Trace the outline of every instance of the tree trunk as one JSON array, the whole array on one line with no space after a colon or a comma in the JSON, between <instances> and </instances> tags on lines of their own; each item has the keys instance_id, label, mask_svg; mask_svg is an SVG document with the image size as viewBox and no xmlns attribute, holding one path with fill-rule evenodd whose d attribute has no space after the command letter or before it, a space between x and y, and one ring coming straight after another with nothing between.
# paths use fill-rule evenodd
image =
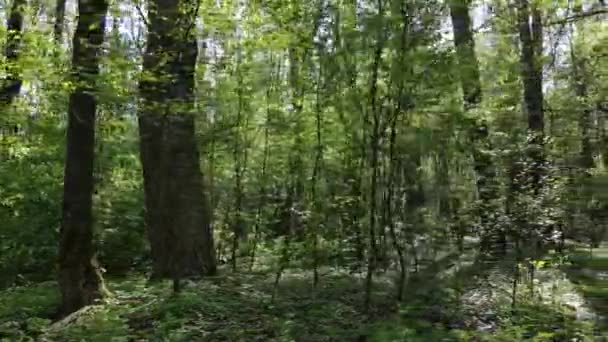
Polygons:
<instances>
[{"instance_id":1,"label":"tree trunk","mask_svg":"<svg viewBox=\"0 0 608 342\"><path fill-rule=\"evenodd\" d=\"M266 204L267 196L267 181L268 183L267 171L268 161L270 153L269 138L270 134L271 112L271 95L274 89L273 84L275 80L272 70L269 74L268 86L265 98L266 102L266 106L264 130L263 157L260 178L260 183L259 198L256 211L256 221L254 227L254 236L251 250L249 271L252 271L255 264L256 251L259 243L260 244L263 209ZM275 69L272 55L271 53L270 60L271 70Z\"/></svg>"},{"instance_id":2,"label":"tree trunk","mask_svg":"<svg viewBox=\"0 0 608 342\"><path fill-rule=\"evenodd\" d=\"M450 11L453 28L454 41L459 65L460 75L465 107L469 108L478 105L481 101L482 96L479 67L477 58L475 52L475 47L471 25L471 21L469 13L469 6L470 0L449 0Z\"/></svg>"},{"instance_id":3,"label":"tree trunk","mask_svg":"<svg viewBox=\"0 0 608 342\"><path fill-rule=\"evenodd\" d=\"M311 198L313 218L310 221L310 238L312 241L313 283L313 288L316 288L319 280L319 270L320 263L318 245L319 226L323 223L320 218L323 211L323 205L318 197L318 181L322 176L323 160L324 150L322 137L323 113L323 99L321 93L322 88L326 85L321 82L324 70L322 50L319 49L319 58L320 58L316 83L315 115L316 129L316 151L311 180Z\"/></svg>"},{"instance_id":4,"label":"tree trunk","mask_svg":"<svg viewBox=\"0 0 608 342\"><path fill-rule=\"evenodd\" d=\"M0 109L4 110L19 94L22 84L21 74L18 67L15 65L18 59L22 40L23 12L26 4L26 0L13 0L10 15L7 21L7 35L5 49L6 62L8 65L6 72L6 78L2 83L0 90Z\"/></svg>"},{"instance_id":5,"label":"tree trunk","mask_svg":"<svg viewBox=\"0 0 608 342\"><path fill-rule=\"evenodd\" d=\"M366 313L369 312L373 288L373 276L377 266L378 254L376 231L377 199L378 190L379 164L381 150L380 141L381 137L380 126L381 114L379 109L377 96L379 72L381 65L382 52L384 49L384 38L380 32L377 38L377 45L374 52L373 66L369 93L370 99L370 111L372 116L372 120L370 136L370 164L371 174L369 194L369 221L368 234L369 244L367 270L366 276L365 287L364 308ZM379 6L378 13L381 14L383 9L379 0Z\"/></svg>"},{"instance_id":6,"label":"tree trunk","mask_svg":"<svg viewBox=\"0 0 608 342\"><path fill-rule=\"evenodd\" d=\"M66 0L57 0L56 3L55 12L54 33L54 39L58 46L60 46L62 42L64 27L65 8L66 4Z\"/></svg>"},{"instance_id":7,"label":"tree trunk","mask_svg":"<svg viewBox=\"0 0 608 342\"><path fill-rule=\"evenodd\" d=\"M395 148L397 136L397 124L399 111L391 119L390 138L388 160L388 178L385 191L384 204L384 211L383 225L388 226L393 248L394 248L398 255L399 269L399 277L397 283L397 298L400 302L403 298L403 292L407 273L407 269L405 253L405 249L401 242L401 237L398 236L396 231L393 207L393 199L395 195L395 190L399 185L395 183L396 174L398 170L397 159Z\"/></svg>"},{"instance_id":8,"label":"tree trunk","mask_svg":"<svg viewBox=\"0 0 608 342\"><path fill-rule=\"evenodd\" d=\"M591 141L591 128L592 124L591 119L592 110L585 102L588 95L586 62L585 58L577 55L576 47L572 42L572 36L570 39L570 53L572 69L572 81L576 96L580 102L581 111L579 121L579 127L581 134L580 168L583 173L594 167L593 148ZM581 3L577 3L574 7L574 14L580 14L583 12ZM583 25L581 23L575 27L578 28Z\"/></svg>"},{"instance_id":9,"label":"tree trunk","mask_svg":"<svg viewBox=\"0 0 608 342\"><path fill-rule=\"evenodd\" d=\"M5 117L0 119L0 146L5 145L5 141L6 137L18 132L18 126L10 123L10 120L6 120L6 111L13 101L19 94L22 84L21 74L16 64L18 57L21 44L21 40L23 21L23 12L26 0L13 0L10 13L7 22L7 35L5 48L4 48L7 67L5 68L6 78L0 81L0 112ZM0 149L0 161L4 158L5 152Z\"/></svg>"},{"instance_id":10,"label":"tree trunk","mask_svg":"<svg viewBox=\"0 0 608 342\"><path fill-rule=\"evenodd\" d=\"M146 213L145 217L153 262L152 278L178 278L186 276L211 275L216 272L215 253L211 223L211 211L204 192L199 153L195 136L195 121L192 115L195 65L198 54L196 40L192 31L198 8L194 1L150 0L148 18L150 25L144 62L143 71L146 76L140 83L140 92L143 102L139 117L141 158L143 170ZM182 25L175 27L176 21Z\"/></svg>"},{"instance_id":11,"label":"tree trunk","mask_svg":"<svg viewBox=\"0 0 608 342\"><path fill-rule=\"evenodd\" d=\"M528 179L536 194L540 188L540 184L542 173L542 166L544 159L542 147L544 138L544 116L543 101L542 78L542 62L540 59L542 56L542 21L540 12L535 3L531 7L528 0L519 0L518 16L519 30L519 34L521 45L521 53L522 75L524 94L524 105L526 109L528 118L529 147L529 157L532 163L530 174Z\"/></svg>"},{"instance_id":12,"label":"tree trunk","mask_svg":"<svg viewBox=\"0 0 608 342\"><path fill-rule=\"evenodd\" d=\"M499 251L505 250L506 236L489 217L497 210L492 205L498 197L497 193L496 174L493 161L490 154L486 151L491 149L488 139L489 134L487 125L481 121L475 121L470 137L474 145L473 150L474 169L476 173L478 195L479 203L478 214L482 230L482 252ZM482 101L482 95L479 66L475 50L475 46L469 11L470 0L453 0L449 2L455 44L459 66L465 111L474 108Z\"/></svg>"},{"instance_id":13,"label":"tree trunk","mask_svg":"<svg viewBox=\"0 0 608 342\"><path fill-rule=\"evenodd\" d=\"M103 281L95 257L93 238L92 200L94 184L93 174L94 152L96 100L91 80L99 74L100 47L104 40L105 20L108 4L103 0L79 0L79 19L74 37L72 65L76 87L69 99L66 160L65 165L63 214L59 255L59 283L62 296L61 313L68 314L92 303L103 296L105 292Z\"/></svg>"},{"instance_id":14,"label":"tree trunk","mask_svg":"<svg viewBox=\"0 0 608 342\"><path fill-rule=\"evenodd\" d=\"M231 259L233 272L237 272L237 258L239 254L240 242L246 241L247 233L245 225L245 221L242 214L244 193L243 190L243 180L246 169L246 163L247 155L246 147L242 142L244 139L244 134L242 133L243 121L244 97L243 90L242 59L243 52L239 41L236 54L237 54L236 76L239 85L237 89L238 104L237 115L235 126L234 147L233 153L234 163L235 182L234 191L235 198L234 209L234 215L232 223L233 232L232 243L232 255Z\"/></svg>"}]
</instances>

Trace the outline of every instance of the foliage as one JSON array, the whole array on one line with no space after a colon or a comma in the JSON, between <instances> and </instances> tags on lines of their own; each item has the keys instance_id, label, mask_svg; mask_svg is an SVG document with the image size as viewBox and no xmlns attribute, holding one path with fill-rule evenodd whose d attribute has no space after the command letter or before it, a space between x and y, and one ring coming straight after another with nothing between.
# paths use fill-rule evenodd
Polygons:
<instances>
[{"instance_id":1,"label":"foliage","mask_svg":"<svg viewBox=\"0 0 608 342\"><path fill-rule=\"evenodd\" d=\"M142 111L137 87L151 76L141 74L148 5L141 1L115 1L111 3L99 77L89 81L100 89L94 94L99 103L96 126L93 212L94 242L114 296L86 313L63 331L53 331L50 316L57 301L56 276L61 221L68 98L75 85L69 71L70 39L51 39L55 14L47 2L28 2L18 59L0 57L0 95L4 96L9 72L15 71L24 84L16 99L0 104L0 337L24 339L42 336L52 340L193 340L200 338L223 340L355 339L366 335L372 340L553 340L593 335L591 326L558 305L543 303L525 294L539 282L535 271L549 268L565 272L598 313L606 313L604 241L608 235L608 206L607 63L608 31L599 1L576 7L577 1L520 1L536 8L544 24L537 63L542 67L544 138L542 144L532 143L522 91L530 77L523 71L518 21L521 9L504 1L360 1L315 0L221 1L201 0L193 28L199 46L193 104L204 191L209 201L218 261L232 266L232 273L223 267L218 278L186 282L184 291L171 298L165 283L147 284L141 277L149 271L151 255L144 219L146 209L137 115ZM497 330L482 333L461 324L472 316L461 305L467 291L491 290L492 280L514 293L495 305ZM479 80L468 80L467 64L454 44L450 5L458 2L470 6L475 45L471 55L480 68ZM574 240L593 250L592 258L579 251L571 256L570 265L561 264ZM468 81L481 83L481 99L473 105L466 97ZM74 13L68 13L65 25L70 35L75 25ZM0 27L1 44L8 45L6 27ZM0 6L0 18L8 19L9 6Z\"/></svg>"}]
</instances>

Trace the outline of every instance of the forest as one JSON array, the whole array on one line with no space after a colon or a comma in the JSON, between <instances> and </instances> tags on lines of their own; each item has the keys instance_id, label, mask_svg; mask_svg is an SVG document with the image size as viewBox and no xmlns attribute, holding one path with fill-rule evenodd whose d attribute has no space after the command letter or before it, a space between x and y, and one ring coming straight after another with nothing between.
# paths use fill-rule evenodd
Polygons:
<instances>
[{"instance_id":1,"label":"forest","mask_svg":"<svg viewBox=\"0 0 608 342\"><path fill-rule=\"evenodd\" d=\"M608 341L608 5L602 0L0 0L0 341L275 341L280 342L363 341Z\"/></svg>"}]
</instances>

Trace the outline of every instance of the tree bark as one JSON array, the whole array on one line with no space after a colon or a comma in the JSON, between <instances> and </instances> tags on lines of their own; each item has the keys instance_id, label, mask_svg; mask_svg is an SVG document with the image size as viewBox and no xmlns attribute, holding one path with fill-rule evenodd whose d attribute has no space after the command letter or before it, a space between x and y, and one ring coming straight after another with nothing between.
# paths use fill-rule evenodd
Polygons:
<instances>
[{"instance_id":1,"label":"tree bark","mask_svg":"<svg viewBox=\"0 0 608 342\"><path fill-rule=\"evenodd\" d=\"M378 250L376 232L378 182L380 153L381 146L380 141L381 137L380 126L381 114L378 103L378 84L379 72L382 60L382 52L384 48L385 39L382 33L378 33L377 42L374 52L373 66L369 93L370 99L370 110L372 118L370 137L370 157L369 166L371 170L370 178L369 201L369 221L368 234L369 244L368 259L365 285L364 308L366 314L370 310L373 288L373 276L377 266L378 256ZM378 15L382 13L382 4L380 0L379 3Z\"/></svg>"},{"instance_id":2,"label":"tree bark","mask_svg":"<svg viewBox=\"0 0 608 342\"><path fill-rule=\"evenodd\" d=\"M233 153L234 163L235 182L234 187L235 200L234 207L234 215L232 223L233 234L232 241L232 255L231 260L233 273L237 271L237 258L239 251L240 241L245 241L247 237L247 233L245 225L245 221L242 214L244 194L243 189L243 180L246 169L247 154L246 147L242 143L244 140L244 134L242 133L244 104L242 65L243 53L242 48L239 41L236 54L237 54L236 76L239 85L237 89L238 104L237 115L235 126L234 147Z\"/></svg>"},{"instance_id":3,"label":"tree bark","mask_svg":"<svg viewBox=\"0 0 608 342\"><path fill-rule=\"evenodd\" d=\"M57 0L55 10L55 17L54 28L53 32L55 41L58 46L60 46L62 42L63 33L64 29L64 22L65 12L66 0Z\"/></svg>"},{"instance_id":4,"label":"tree bark","mask_svg":"<svg viewBox=\"0 0 608 342\"><path fill-rule=\"evenodd\" d=\"M7 39L5 47L5 55L8 66L6 74L6 78L2 83L0 90L0 109L4 110L19 94L22 84L21 74L18 67L15 65L18 59L22 40L23 14L24 8L26 4L26 0L13 0L10 15L7 21Z\"/></svg>"},{"instance_id":5,"label":"tree bark","mask_svg":"<svg viewBox=\"0 0 608 342\"><path fill-rule=\"evenodd\" d=\"M474 169L476 174L479 205L478 215L482 229L482 249L492 249L497 245L504 251L505 235L489 218L496 210L492 205L497 198L496 172L492 158L488 152L491 148L488 141L489 129L485 123L479 120L474 123L470 137L473 144L473 153ZM462 91L465 110L469 110L478 106L482 99L482 94L479 65L475 51L475 46L469 11L470 0L451 0L449 4L456 50L459 65Z\"/></svg>"},{"instance_id":6,"label":"tree bark","mask_svg":"<svg viewBox=\"0 0 608 342\"><path fill-rule=\"evenodd\" d=\"M530 5L528 0L518 0L518 12L519 34L521 46L522 77L524 92L524 105L526 109L528 118L529 147L529 157L532 163L531 168L530 175L528 180L536 193L540 188L540 183L542 175L543 153L542 148L544 137L544 115L542 81L542 62L540 59L542 56L542 20L540 11L535 4Z\"/></svg>"},{"instance_id":7,"label":"tree bark","mask_svg":"<svg viewBox=\"0 0 608 342\"><path fill-rule=\"evenodd\" d=\"M482 97L479 66L475 51L475 46L469 12L469 6L470 0L449 0L450 12L453 29L454 41L459 65L461 82L465 107L468 108L478 105L481 101Z\"/></svg>"},{"instance_id":8,"label":"tree bark","mask_svg":"<svg viewBox=\"0 0 608 342\"><path fill-rule=\"evenodd\" d=\"M254 227L254 236L251 251L249 271L252 271L255 264L256 251L259 243L260 244L262 219L263 210L267 200L267 184L268 180L267 173L268 160L270 155L270 147L269 143L271 118L271 94L277 89L273 85L275 81L275 77L273 70L277 69L277 75L280 75L280 65L274 62L272 53L270 56L270 60L269 62L271 66L268 82L268 86L265 97L266 107L264 130L263 157L260 175L260 181L259 198L256 211L256 221ZM275 64L277 64L277 68L275 68Z\"/></svg>"},{"instance_id":9,"label":"tree bark","mask_svg":"<svg viewBox=\"0 0 608 342\"><path fill-rule=\"evenodd\" d=\"M457 55L459 63L461 82L465 110L471 109L475 107L481 102L482 96L479 65L475 52L475 48L469 12L469 6L470 0L450 0L450 9L453 27L453 31ZM473 152L474 163L474 167L477 174L477 186L479 194L479 198L482 203L489 203L495 196L494 188L492 182L496 176L491 158L483 150L487 148L488 128L483 122L475 122L471 136L471 140L477 145Z\"/></svg>"},{"instance_id":10,"label":"tree bark","mask_svg":"<svg viewBox=\"0 0 608 342\"><path fill-rule=\"evenodd\" d=\"M384 204L384 219L383 225L388 226L393 248L397 252L399 264L399 278L397 282L397 300L400 301L403 299L403 293L407 272L405 249L401 242L401 238L396 231L393 206L393 199L395 195L395 188L399 186L396 182L396 175L398 171L397 158L395 148L397 136L397 124L399 111L391 119L389 150L388 161L388 178L385 191Z\"/></svg>"},{"instance_id":11,"label":"tree bark","mask_svg":"<svg viewBox=\"0 0 608 342\"><path fill-rule=\"evenodd\" d=\"M66 156L64 182L64 196L59 257L59 283L62 296L61 313L68 314L93 303L106 293L96 260L93 239L92 201L94 184L93 174L95 129L95 118L97 105L94 82L95 77L99 74L100 48L104 40L105 20L108 4L103 0L79 0L79 18L73 42L72 67L76 88L70 96L69 103Z\"/></svg>"},{"instance_id":12,"label":"tree bark","mask_svg":"<svg viewBox=\"0 0 608 342\"><path fill-rule=\"evenodd\" d=\"M592 110L589 105L585 103L586 98L588 95L586 61L584 57L577 55L576 47L572 42L572 38L570 38L570 53L572 69L572 81L576 96L580 102L581 111L579 119L579 127L581 134L580 168L583 173L594 167L593 146L591 142L591 128L592 124L591 120ZM582 13L582 4L579 3L574 6L574 13L578 14ZM582 28L578 24L575 28Z\"/></svg>"},{"instance_id":13,"label":"tree bark","mask_svg":"<svg viewBox=\"0 0 608 342\"><path fill-rule=\"evenodd\" d=\"M153 263L152 278L178 278L186 276L211 275L216 272L216 264L211 223L211 212L208 201L203 191L204 185L195 133L195 122L193 114L194 73L198 53L196 39L193 32L198 6L195 1L150 0L148 16L149 30L143 68L144 77L139 85L142 101L139 116L141 159L143 169L146 212L146 222Z\"/></svg>"}]
</instances>

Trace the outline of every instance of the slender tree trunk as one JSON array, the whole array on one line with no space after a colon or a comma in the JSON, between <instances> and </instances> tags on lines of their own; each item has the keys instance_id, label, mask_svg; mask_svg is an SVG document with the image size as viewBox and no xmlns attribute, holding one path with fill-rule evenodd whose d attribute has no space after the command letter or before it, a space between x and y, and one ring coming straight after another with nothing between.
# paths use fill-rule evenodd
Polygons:
<instances>
[{"instance_id":1,"label":"slender tree trunk","mask_svg":"<svg viewBox=\"0 0 608 342\"><path fill-rule=\"evenodd\" d=\"M5 71L6 75L4 79L0 81L0 113L4 114L19 94L22 84L20 68L16 65L18 60L22 39L23 13L26 0L13 0L7 23L7 34L6 43L4 50L7 66ZM10 123L10 120L0 117L0 160L4 158L5 153L1 148L6 142L7 137L18 132L19 127Z\"/></svg>"},{"instance_id":2,"label":"slender tree trunk","mask_svg":"<svg viewBox=\"0 0 608 342\"><path fill-rule=\"evenodd\" d=\"M394 81L397 85L397 90L394 96L394 110L390 118L390 127L389 148L387 157L388 163L387 179L384 191L385 195L384 200L383 220L382 225L388 227L392 245L398 256L399 270L399 277L397 281L397 298L400 302L403 298L403 293L407 274L406 253L404 246L402 242L403 236L397 234L394 215L395 215L395 189L401 187L397 182L397 177L402 161L396 150L397 145L398 123L403 111L406 111L410 105L409 100L409 91L405 89L405 81L406 77L400 73L395 75ZM411 24L408 5L402 2L395 16L400 15L402 20L400 24L402 25L401 34L399 45L399 56L395 59L393 67L397 70L405 68L408 74L412 72L407 60L407 53L410 46L410 36Z\"/></svg>"},{"instance_id":3,"label":"slender tree trunk","mask_svg":"<svg viewBox=\"0 0 608 342\"><path fill-rule=\"evenodd\" d=\"M588 105L584 103L588 95L587 82L586 60L578 56L575 45L572 42L572 37L570 37L570 53L572 69L572 81L575 94L579 101L581 109L579 120L579 128L581 133L580 167L585 174L590 169L594 167L593 148L591 141L591 117L592 111ZM582 13L582 4L578 3L574 8L574 14L578 15Z\"/></svg>"},{"instance_id":4,"label":"slender tree trunk","mask_svg":"<svg viewBox=\"0 0 608 342\"><path fill-rule=\"evenodd\" d=\"M54 31L53 29L54 37L55 41L58 47L62 45L64 27L65 25L64 20L65 14L66 0L56 0L55 14Z\"/></svg>"},{"instance_id":5,"label":"slender tree trunk","mask_svg":"<svg viewBox=\"0 0 608 342\"><path fill-rule=\"evenodd\" d=\"M388 157L389 161L389 171L388 180L386 188L385 204L385 220L384 224L388 225L393 247L398 255L399 266L400 270L399 278L397 284L397 298L400 302L403 298L403 293L407 272L405 252L400 240L401 240L396 231L395 222L393 218L393 201L396 175L398 168L396 160L395 148L397 133L397 117L393 117L391 125L390 134L389 153Z\"/></svg>"},{"instance_id":6,"label":"slender tree trunk","mask_svg":"<svg viewBox=\"0 0 608 342\"><path fill-rule=\"evenodd\" d=\"M450 138L446 137L442 137L440 141L441 146L439 146L435 161L436 169L436 181L438 192L438 208L439 216L447 221L446 222L452 218L452 210L450 200L450 175L449 168L450 160L448 151Z\"/></svg>"},{"instance_id":7,"label":"slender tree trunk","mask_svg":"<svg viewBox=\"0 0 608 342\"><path fill-rule=\"evenodd\" d=\"M289 81L292 110L292 115L294 123L293 133L295 137L293 140L293 151L289 158L289 187L286 202L289 211L288 216L288 226L289 228L282 246L281 256L275 279L275 284L272 299L273 302L282 275L284 271L289 265L292 253L291 248L291 239L296 230L300 231L300 218L298 212L301 208L304 190L304 180L303 167L304 143L303 139L304 121L302 117L304 98L307 90L305 84L301 79L301 68L308 64L310 49L306 46L309 42L313 41L320 23L321 11L314 21L312 30L307 33L307 38L301 38L299 43L289 47L288 51L289 65L288 77ZM302 11L298 7L297 12Z\"/></svg>"},{"instance_id":8,"label":"slender tree trunk","mask_svg":"<svg viewBox=\"0 0 608 342\"><path fill-rule=\"evenodd\" d=\"M528 118L529 148L529 157L532 163L530 174L528 180L537 194L540 189L543 165L544 161L543 147L544 135L544 116L543 101L542 78L542 20L540 10L534 1L531 6L528 0L518 0L518 12L519 34L521 49L522 78L524 91L524 105L526 109Z\"/></svg>"},{"instance_id":9,"label":"slender tree trunk","mask_svg":"<svg viewBox=\"0 0 608 342\"><path fill-rule=\"evenodd\" d=\"M266 91L266 115L264 129L264 138L263 157L261 169L261 175L260 198L257 206L255 229L253 243L251 252L250 271L254 268L256 252L261 236L261 232L260 228L262 221L263 208L266 202L267 192L267 168L270 151L269 138L270 134L271 114L271 95L273 94L275 78L280 76L280 64L276 62L276 77L271 70L269 81L269 85ZM274 70L274 64L273 56L271 53L270 58L270 64Z\"/></svg>"},{"instance_id":10,"label":"slender tree trunk","mask_svg":"<svg viewBox=\"0 0 608 342\"><path fill-rule=\"evenodd\" d=\"M319 274L318 269L320 264L318 246L318 227L322 221L318 218L322 215L322 204L318 197L318 181L321 175L323 160L322 127L323 120L322 115L321 83L323 68L322 61L320 61L316 84L315 114L316 132L316 152L311 181L311 201L313 205L313 217L310 228L310 237L312 241L313 275L313 287L316 288L319 280ZM319 55L323 52L319 50Z\"/></svg>"},{"instance_id":11,"label":"slender tree trunk","mask_svg":"<svg viewBox=\"0 0 608 342\"><path fill-rule=\"evenodd\" d=\"M99 67L101 48L104 39L105 25L105 18L108 6L105 0L79 0L79 19L74 37L72 66L76 88L70 96L68 117L67 142L64 183L64 196L59 257L59 283L62 296L61 313L68 314L92 303L103 296L105 291L102 278L95 257L93 238L92 198L94 185L93 172L95 140L95 117L97 106L93 79L99 74Z\"/></svg>"},{"instance_id":12,"label":"slender tree trunk","mask_svg":"<svg viewBox=\"0 0 608 342\"><path fill-rule=\"evenodd\" d=\"M376 230L377 201L380 151L380 140L381 136L380 127L381 114L377 104L378 80L384 42L383 34L378 34L376 46L374 50L374 55L372 75L369 94L370 98L370 110L372 118L372 124L370 138L371 155L370 162L371 173L369 199L369 222L368 233L369 245L367 269L365 287L364 308L367 313L370 309L373 286L373 275L376 269L378 256ZM383 13L381 1L379 1L379 16Z\"/></svg>"},{"instance_id":13,"label":"slender tree trunk","mask_svg":"<svg viewBox=\"0 0 608 342\"><path fill-rule=\"evenodd\" d=\"M171 277L175 280L185 276L211 275L216 272L215 253L211 223L211 211L205 195L198 148L195 136L195 121L192 113L195 66L198 52L193 30L198 7L194 1L186 0L177 1L159 0L150 0L148 18L150 24L143 70L146 77L140 83L140 94L143 101L139 117L141 157L144 176L144 188L146 208L146 221L153 263L153 278Z\"/></svg>"},{"instance_id":14,"label":"slender tree trunk","mask_svg":"<svg viewBox=\"0 0 608 342\"><path fill-rule=\"evenodd\" d=\"M362 191L362 174L364 170L365 159L357 155L358 148L352 148L351 154L344 162L343 171L346 176L343 182L350 185L348 195L351 200L347 203L343 219L343 226L349 230L353 230L352 242L352 246L356 260L356 270L360 272L364 264L365 250L365 245L361 214L364 209L362 203L363 194ZM354 159L360 159L357 161Z\"/></svg>"},{"instance_id":15,"label":"slender tree trunk","mask_svg":"<svg viewBox=\"0 0 608 342\"><path fill-rule=\"evenodd\" d=\"M244 136L242 132L244 122L243 118L244 104L244 100L243 87L244 89L242 70L242 56L243 52L239 42L237 49L237 56L236 75L238 84L237 93L238 100L237 111L237 116L235 125L234 148L233 152L235 180L234 189L235 198L234 209L232 247L232 268L235 273L237 270L237 257L239 253L239 246L241 241L246 241L247 236L247 232L245 228L245 223L242 215L243 199L244 195L243 190L243 179L246 168L246 146L243 145Z\"/></svg>"},{"instance_id":16,"label":"slender tree trunk","mask_svg":"<svg viewBox=\"0 0 608 342\"><path fill-rule=\"evenodd\" d=\"M589 219L593 226L598 226L602 224L597 221L596 212L589 205L593 198L593 193L591 181L592 177L590 170L595 167L594 148L591 138L592 120L593 108L587 103L588 97L588 90L587 83L588 79L587 70L587 61L585 57L577 54L577 47L573 42L574 30L583 29L583 21L572 25L573 27L570 38L570 52L572 73L571 78L572 83L578 103L580 114L578 122L581 138L581 148L579 156L579 166L578 179L582 184L582 190L579 194L581 206L579 208ZM577 2L574 8L574 15L580 15L583 11L581 2Z\"/></svg>"},{"instance_id":17,"label":"slender tree trunk","mask_svg":"<svg viewBox=\"0 0 608 342\"><path fill-rule=\"evenodd\" d=\"M13 101L19 94L22 84L20 68L16 64L18 60L22 41L23 14L26 4L26 0L13 0L10 13L7 22L7 35L5 49L5 56L8 66L6 72L6 77L1 84L0 93L0 110L4 111Z\"/></svg>"}]
</instances>

